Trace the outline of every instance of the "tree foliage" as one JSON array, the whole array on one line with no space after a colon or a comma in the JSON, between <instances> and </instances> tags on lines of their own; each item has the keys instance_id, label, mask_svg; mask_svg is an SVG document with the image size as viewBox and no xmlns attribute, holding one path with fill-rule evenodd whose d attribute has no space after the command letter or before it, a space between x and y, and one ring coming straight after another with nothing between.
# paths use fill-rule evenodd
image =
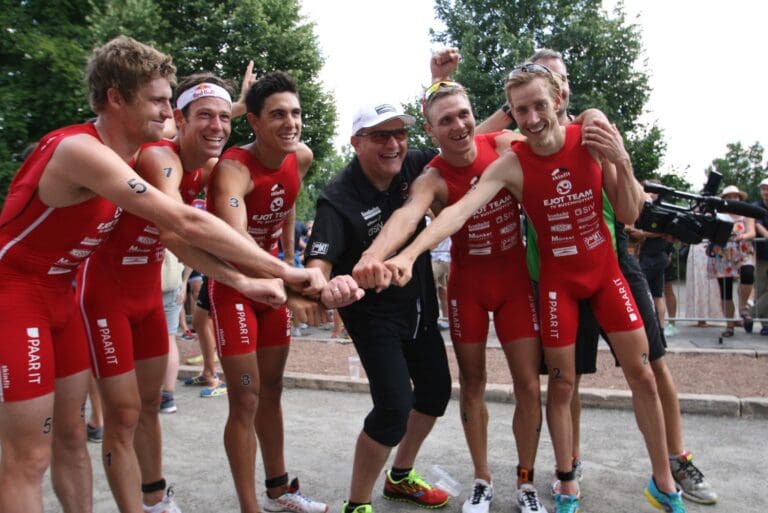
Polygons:
<instances>
[{"instance_id":1,"label":"tree foliage","mask_svg":"<svg viewBox=\"0 0 768 513\"><path fill-rule=\"evenodd\" d=\"M727 144L727 150L724 157L714 159L706 169L707 175L713 170L722 174L721 189L729 185L735 185L749 195L749 201L756 201L760 199L759 190L759 182L768 175L768 162L764 163L764 149L758 141L746 148L739 142Z\"/></svg>"},{"instance_id":2,"label":"tree foliage","mask_svg":"<svg viewBox=\"0 0 768 513\"><path fill-rule=\"evenodd\" d=\"M648 78L642 53L641 35L638 25L626 19L620 3L612 14L602 10L601 0L435 0L436 16L445 24L445 30L431 32L434 41L459 48L463 59L454 77L469 90L478 120L483 119L498 109L504 102L503 82L509 70L525 61L537 48L551 48L561 52L568 67L571 92L571 111L577 113L591 107L599 108L618 126L627 141L627 146L639 179L655 176L666 147L661 130L656 126L643 126L639 120L649 96ZM430 143L424 132L416 128L415 142ZM419 108L415 102L410 108L412 113Z\"/></svg>"},{"instance_id":3,"label":"tree foliage","mask_svg":"<svg viewBox=\"0 0 768 513\"><path fill-rule=\"evenodd\" d=\"M0 135L0 201L4 198L8 182L20 163L19 155L28 142L35 140L53 128L85 120L92 115L88 106L82 77L85 63L91 49L120 34L128 35L173 55L179 77L200 71L211 71L234 82L239 94L239 83L249 59L254 59L254 70L258 75L275 69L290 72L298 83L304 116L303 140L313 149L316 163L310 171L310 176L327 157L335 156L331 144L334 133L336 111L332 96L323 89L317 77L323 63L312 23L301 18L298 0L225 0L214 2L199 0L114 0L66 1L24 0L10 3L0 14L0 29L10 37L0 40ZM230 144L243 144L252 137L245 118L234 121Z\"/></svg>"}]
</instances>

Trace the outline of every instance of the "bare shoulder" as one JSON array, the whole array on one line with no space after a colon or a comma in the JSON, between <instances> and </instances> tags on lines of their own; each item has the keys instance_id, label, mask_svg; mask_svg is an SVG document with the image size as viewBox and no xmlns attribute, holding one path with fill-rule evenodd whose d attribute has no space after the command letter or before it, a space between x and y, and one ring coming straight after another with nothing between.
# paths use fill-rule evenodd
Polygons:
<instances>
[{"instance_id":1,"label":"bare shoulder","mask_svg":"<svg viewBox=\"0 0 768 513\"><path fill-rule=\"evenodd\" d=\"M313 161L313 153L311 149L304 143L299 143L296 154L300 174L303 179L307 172Z\"/></svg>"},{"instance_id":2,"label":"bare shoulder","mask_svg":"<svg viewBox=\"0 0 768 513\"><path fill-rule=\"evenodd\" d=\"M496 149L497 153L501 155L511 151L511 144L518 141L524 141L527 139L518 132L510 130L504 130L495 137Z\"/></svg>"}]
</instances>

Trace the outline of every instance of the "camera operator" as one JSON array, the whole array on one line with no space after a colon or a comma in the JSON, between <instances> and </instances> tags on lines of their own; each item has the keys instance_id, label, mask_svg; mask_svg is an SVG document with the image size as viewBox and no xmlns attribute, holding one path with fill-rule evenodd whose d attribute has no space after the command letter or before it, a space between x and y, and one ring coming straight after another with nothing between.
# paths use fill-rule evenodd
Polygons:
<instances>
[{"instance_id":1,"label":"camera operator","mask_svg":"<svg viewBox=\"0 0 768 513\"><path fill-rule=\"evenodd\" d=\"M735 324L733 320L734 311L733 292L733 284L734 278L739 277L739 312L745 331L751 334L753 326L753 320L747 302L751 293L755 278L755 250L752 242L755 237L755 220L750 217L728 213L719 213L723 218L734 223L730 237L724 247L713 243L708 269L709 273L717 277L724 313L727 319L726 329L722 333L722 337L733 337ZM725 200L731 200L744 201L747 197L747 193L740 191L736 185L730 185L724 188L720 196Z\"/></svg>"},{"instance_id":2,"label":"camera operator","mask_svg":"<svg viewBox=\"0 0 768 513\"><path fill-rule=\"evenodd\" d=\"M768 318L768 242L765 241L755 242L756 252L755 299L755 316L762 319ZM768 239L768 177L759 183L760 199L752 204L762 209L764 213L763 217L756 220L755 227L757 236L763 239ZM768 321L763 321L762 328L759 335L768 336Z\"/></svg>"}]
</instances>

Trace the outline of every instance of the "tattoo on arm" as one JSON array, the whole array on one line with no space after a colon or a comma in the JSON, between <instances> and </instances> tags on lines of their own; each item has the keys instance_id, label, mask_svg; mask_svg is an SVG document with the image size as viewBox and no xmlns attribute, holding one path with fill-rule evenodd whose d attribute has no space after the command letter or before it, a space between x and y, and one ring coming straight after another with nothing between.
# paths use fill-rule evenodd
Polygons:
<instances>
[{"instance_id":1,"label":"tattoo on arm","mask_svg":"<svg viewBox=\"0 0 768 513\"><path fill-rule=\"evenodd\" d=\"M136 179L132 178L127 181L130 188L134 190L138 194L144 194L147 190L147 186Z\"/></svg>"},{"instance_id":2,"label":"tattoo on arm","mask_svg":"<svg viewBox=\"0 0 768 513\"><path fill-rule=\"evenodd\" d=\"M234 198L230 198L229 203L230 206L234 208L238 208L239 206L239 201L238 199L233 197Z\"/></svg>"},{"instance_id":3,"label":"tattoo on arm","mask_svg":"<svg viewBox=\"0 0 768 513\"><path fill-rule=\"evenodd\" d=\"M644 352L641 355L643 363L643 365L647 365L648 363L648 354Z\"/></svg>"},{"instance_id":4,"label":"tattoo on arm","mask_svg":"<svg viewBox=\"0 0 768 513\"><path fill-rule=\"evenodd\" d=\"M250 375L248 374L242 374L241 377L241 382L243 386L248 386L252 383L252 379Z\"/></svg>"},{"instance_id":5,"label":"tattoo on arm","mask_svg":"<svg viewBox=\"0 0 768 513\"><path fill-rule=\"evenodd\" d=\"M172 173L172 168L170 167L165 167L167 168L163 168L163 170L165 173L166 177L170 177Z\"/></svg>"},{"instance_id":6,"label":"tattoo on arm","mask_svg":"<svg viewBox=\"0 0 768 513\"><path fill-rule=\"evenodd\" d=\"M43 426L42 432L43 434L47 434L51 433L52 429L52 417L46 417L44 421Z\"/></svg>"}]
</instances>

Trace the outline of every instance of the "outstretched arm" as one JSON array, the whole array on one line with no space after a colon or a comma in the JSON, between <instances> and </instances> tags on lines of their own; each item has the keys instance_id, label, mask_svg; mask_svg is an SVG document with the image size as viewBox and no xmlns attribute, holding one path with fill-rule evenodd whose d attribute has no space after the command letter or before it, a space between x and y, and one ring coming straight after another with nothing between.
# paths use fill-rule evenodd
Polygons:
<instances>
[{"instance_id":1,"label":"outstretched arm","mask_svg":"<svg viewBox=\"0 0 768 513\"><path fill-rule=\"evenodd\" d=\"M393 281L401 287L410 281L413 263L419 255L428 249L435 246L441 241L459 230L470 217L481 207L487 203L504 187L509 187L514 192L522 190L522 178L517 157L511 150L491 164L473 189L468 192L461 200L443 210L427 228L408 246L395 257L385 263L393 274Z\"/></svg>"},{"instance_id":2,"label":"outstretched arm","mask_svg":"<svg viewBox=\"0 0 768 513\"><path fill-rule=\"evenodd\" d=\"M447 201L447 186L437 170L433 168L428 168L413 182L410 188L410 194L403 206L397 209L387 221L381 231L376 237L371 245L362 254L360 259L353 269L352 276L363 289L375 288L377 292L389 286L391 279L391 274L382 262L400 248L412 235L430 207L437 201L442 206Z\"/></svg>"}]
</instances>

